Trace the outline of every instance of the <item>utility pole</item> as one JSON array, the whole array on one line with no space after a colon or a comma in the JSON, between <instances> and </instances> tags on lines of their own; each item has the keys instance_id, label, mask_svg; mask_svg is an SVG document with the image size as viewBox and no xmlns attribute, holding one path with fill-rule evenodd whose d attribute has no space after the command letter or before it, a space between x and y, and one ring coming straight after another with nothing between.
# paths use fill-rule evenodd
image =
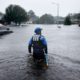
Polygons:
<instances>
[{"instance_id":1,"label":"utility pole","mask_svg":"<svg viewBox=\"0 0 80 80\"><path fill-rule=\"evenodd\" d=\"M57 27L59 23L59 3L52 2L52 4L56 5L57 7Z\"/></svg>"}]
</instances>

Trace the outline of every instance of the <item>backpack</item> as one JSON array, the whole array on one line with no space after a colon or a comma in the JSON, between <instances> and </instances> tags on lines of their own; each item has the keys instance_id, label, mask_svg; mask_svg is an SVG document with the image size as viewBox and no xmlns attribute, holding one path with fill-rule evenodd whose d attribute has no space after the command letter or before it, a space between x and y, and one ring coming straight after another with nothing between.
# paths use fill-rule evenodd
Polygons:
<instances>
[{"instance_id":1,"label":"backpack","mask_svg":"<svg viewBox=\"0 0 80 80\"><path fill-rule=\"evenodd\" d=\"M40 38L41 38L41 35L34 35L32 38L33 50L33 52L38 53L44 53L43 49L45 48L42 46L44 46Z\"/></svg>"}]
</instances>

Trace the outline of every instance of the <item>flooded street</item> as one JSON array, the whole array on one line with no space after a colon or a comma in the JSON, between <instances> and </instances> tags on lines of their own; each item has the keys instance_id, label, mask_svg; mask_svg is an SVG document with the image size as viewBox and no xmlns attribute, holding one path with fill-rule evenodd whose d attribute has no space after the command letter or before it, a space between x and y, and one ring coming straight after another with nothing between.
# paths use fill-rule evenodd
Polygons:
<instances>
[{"instance_id":1,"label":"flooded street","mask_svg":"<svg viewBox=\"0 0 80 80\"><path fill-rule=\"evenodd\" d=\"M55 25L26 25L28 26L20 27L11 27L11 31L12 30L15 32L8 35L5 35L0 37L0 80L80 80L80 27L76 26L78 25L67 26L61 25L61 28L59 28ZM27 50L28 44L28 43L31 37L34 33L34 31L35 27L39 27L39 26L43 28L42 34L46 37L48 44L48 51L49 59L48 57L49 63L49 68L46 70L37 69L33 62L31 57L29 57L28 48Z\"/></svg>"}]
</instances>

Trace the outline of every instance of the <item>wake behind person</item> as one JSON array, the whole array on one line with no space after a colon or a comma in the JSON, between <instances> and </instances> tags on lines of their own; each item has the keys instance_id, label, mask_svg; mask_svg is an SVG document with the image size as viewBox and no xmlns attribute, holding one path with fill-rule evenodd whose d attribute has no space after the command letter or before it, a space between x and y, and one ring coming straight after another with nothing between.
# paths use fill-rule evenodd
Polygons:
<instances>
[{"instance_id":1,"label":"wake behind person","mask_svg":"<svg viewBox=\"0 0 80 80\"><path fill-rule=\"evenodd\" d=\"M35 29L34 32L35 33L32 37L29 42L28 49L29 53L33 53L33 58L35 62L38 60L40 61L43 60L46 68L47 66L48 68L48 61L47 57L48 59L47 54L48 56L47 43L45 37L43 36L41 32L42 30L42 28L39 28L39 27ZM31 51L32 49L30 48L33 48L33 52Z\"/></svg>"}]
</instances>

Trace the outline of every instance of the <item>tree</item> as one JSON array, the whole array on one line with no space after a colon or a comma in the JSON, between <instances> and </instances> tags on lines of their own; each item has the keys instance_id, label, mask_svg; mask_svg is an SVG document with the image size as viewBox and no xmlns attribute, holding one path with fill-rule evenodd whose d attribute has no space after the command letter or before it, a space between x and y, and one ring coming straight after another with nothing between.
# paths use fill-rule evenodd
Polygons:
<instances>
[{"instance_id":1,"label":"tree","mask_svg":"<svg viewBox=\"0 0 80 80\"><path fill-rule=\"evenodd\" d=\"M37 22L41 24L53 24L54 23L54 19L52 15L48 14L44 14L44 16L43 14Z\"/></svg>"},{"instance_id":2,"label":"tree","mask_svg":"<svg viewBox=\"0 0 80 80\"><path fill-rule=\"evenodd\" d=\"M79 26L80 26L80 14L79 12L77 17Z\"/></svg>"},{"instance_id":3,"label":"tree","mask_svg":"<svg viewBox=\"0 0 80 80\"><path fill-rule=\"evenodd\" d=\"M71 20L69 15L67 16L66 17L64 21L64 24L67 25L71 25Z\"/></svg>"},{"instance_id":4,"label":"tree","mask_svg":"<svg viewBox=\"0 0 80 80\"><path fill-rule=\"evenodd\" d=\"M22 22L26 22L28 19L27 13L24 9L17 5L11 5L6 8L6 12L4 16L5 20L10 24L12 22L13 22L20 25Z\"/></svg>"},{"instance_id":5,"label":"tree","mask_svg":"<svg viewBox=\"0 0 80 80\"><path fill-rule=\"evenodd\" d=\"M30 10L28 13L29 19L29 21L32 21L32 23L36 23L36 22L39 18L40 17L36 16L34 12L32 11L34 10Z\"/></svg>"},{"instance_id":6,"label":"tree","mask_svg":"<svg viewBox=\"0 0 80 80\"><path fill-rule=\"evenodd\" d=\"M80 28L80 13L79 12L77 18L78 20L78 24Z\"/></svg>"}]
</instances>

